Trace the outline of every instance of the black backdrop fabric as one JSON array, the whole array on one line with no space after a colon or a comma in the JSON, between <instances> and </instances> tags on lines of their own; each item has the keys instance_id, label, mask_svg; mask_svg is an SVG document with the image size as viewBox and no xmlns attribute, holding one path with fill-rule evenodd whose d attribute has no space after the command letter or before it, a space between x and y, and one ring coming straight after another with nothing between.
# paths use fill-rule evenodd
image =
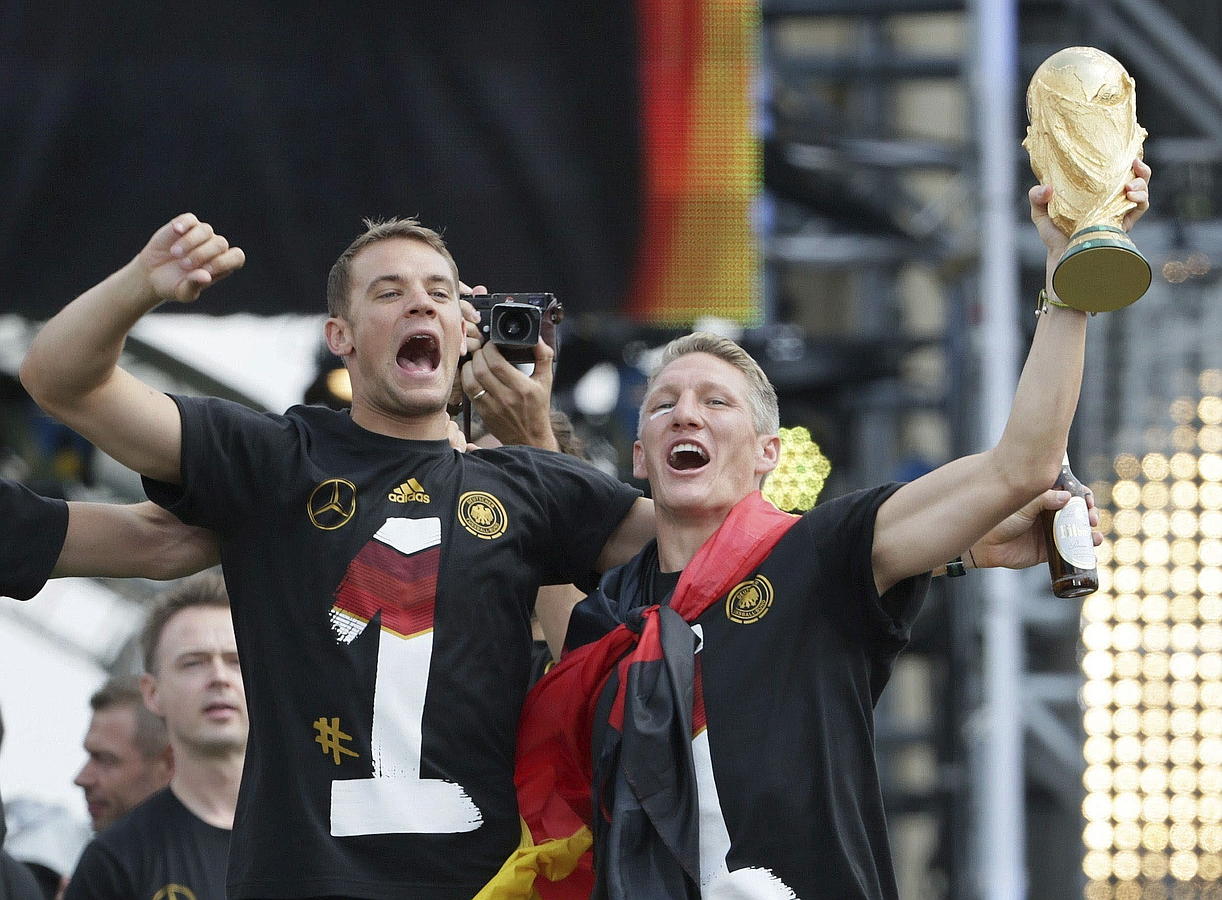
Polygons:
<instances>
[{"instance_id":1,"label":"black backdrop fabric","mask_svg":"<svg viewBox=\"0 0 1222 900\"><path fill-rule=\"evenodd\" d=\"M155 229L181 210L195 211L248 253L247 268L204 296L193 312L322 312L326 271L368 216L414 215L444 231L465 280L499 290L556 291L572 312L610 312L620 305L630 274L638 227L639 135L634 20L631 0L580 3L540 0L471 0L386 4L277 4L51 3L17 0L0 6L0 205L0 310L42 318L131 258Z\"/></svg>"}]
</instances>

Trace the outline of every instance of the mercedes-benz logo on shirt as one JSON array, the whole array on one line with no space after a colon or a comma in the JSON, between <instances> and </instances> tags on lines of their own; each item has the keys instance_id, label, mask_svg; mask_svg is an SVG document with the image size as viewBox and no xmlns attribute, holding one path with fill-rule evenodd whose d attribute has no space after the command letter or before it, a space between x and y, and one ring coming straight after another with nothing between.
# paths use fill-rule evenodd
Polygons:
<instances>
[{"instance_id":1,"label":"mercedes-benz logo on shirt","mask_svg":"<svg viewBox=\"0 0 1222 900\"><path fill-rule=\"evenodd\" d=\"M331 478L320 483L311 493L308 503L308 512L311 523L320 530L335 530L347 524L356 513L356 487L352 482L339 478Z\"/></svg>"},{"instance_id":2,"label":"mercedes-benz logo on shirt","mask_svg":"<svg viewBox=\"0 0 1222 900\"><path fill-rule=\"evenodd\" d=\"M153 900L196 900L196 895L189 887L179 884L171 883L164 886L154 894Z\"/></svg>"}]
</instances>

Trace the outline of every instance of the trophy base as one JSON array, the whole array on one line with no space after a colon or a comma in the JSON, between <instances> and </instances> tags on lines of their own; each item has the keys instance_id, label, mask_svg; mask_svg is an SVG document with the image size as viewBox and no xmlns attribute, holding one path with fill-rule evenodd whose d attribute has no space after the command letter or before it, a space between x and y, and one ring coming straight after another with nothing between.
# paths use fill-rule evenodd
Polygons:
<instances>
[{"instance_id":1,"label":"trophy base","mask_svg":"<svg viewBox=\"0 0 1222 900\"><path fill-rule=\"evenodd\" d=\"M1062 301L1073 308L1093 313L1120 309L1138 300L1150 287L1152 276L1151 267L1122 229L1107 226L1094 226L1077 231L1071 238L1069 247L1056 266L1053 276L1053 289Z\"/></svg>"}]
</instances>

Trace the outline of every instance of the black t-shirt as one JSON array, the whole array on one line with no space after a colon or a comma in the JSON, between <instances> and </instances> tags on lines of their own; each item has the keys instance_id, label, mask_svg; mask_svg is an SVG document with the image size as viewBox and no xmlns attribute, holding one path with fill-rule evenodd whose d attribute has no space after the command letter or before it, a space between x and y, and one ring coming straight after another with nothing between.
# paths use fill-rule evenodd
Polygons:
<instances>
[{"instance_id":1,"label":"black t-shirt","mask_svg":"<svg viewBox=\"0 0 1222 900\"><path fill-rule=\"evenodd\" d=\"M234 897L470 898L518 846L520 832L512 774L516 727L530 667L529 615L539 583L563 583L588 570L638 493L570 456L518 447L459 454L444 441L406 441L364 431L345 413L299 406L280 416L258 414L224 401L176 398L183 416L182 488L148 482L149 495L185 521L218 531L252 724L235 827L228 888Z\"/></svg>"},{"instance_id":2,"label":"black t-shirt","mask_svg":"<svg viewBox=\"0 0 1222 900\"><path fill-rule=\"evenodd\" d=\"M900 486L890 485L841 497L815 507L790 529L756 570L692 623L699 636L693 710L693 750L700 803L701 874L706 897L737 884L752 898L894 898L896 890L874 753L873 707L889 678L896 655L905 646L928 585L928 576L907 579L879 597L874 586L871 552L877 507ZM654 571L649 586L655 601L667 602L678 578ZM574 613L588 635L590 617Z\"/></svg>"},{"instance_id":3,"label":"black t-shirt","mask_svg":"<svg viewBox=\"0 0 1222 900\"><path fill-rule=\"evenodd\" d=\"M204 822L187 809L168 787L154 794L93 839L86 847L68 886L65 900L209 900L224 900L226 871L231 832Z\"/></svg>"},{"instance_id":4,"label":"black t-shirt","mask_svg":"<svg viewBox=\"0 0 1222 900\"><path fill-rule=\"evenodd\" d=\"M12 857L0 848L0 900L43 900L43 893L30 867Z\"/></svg>"},{"instance_id":5,"label":"black t-shirt","mask_svg":"<svg viewBox=\"0 0 1222 900\"><path fill-rule=\"evenodd\" d=\"M0 541L0 595L26 600L39 592L49 577L63 548L68 520L68 508L65 501L41 497L14 481L0 478L0 522L4 523L4 537Z\"/></svg>"}]
</instances>

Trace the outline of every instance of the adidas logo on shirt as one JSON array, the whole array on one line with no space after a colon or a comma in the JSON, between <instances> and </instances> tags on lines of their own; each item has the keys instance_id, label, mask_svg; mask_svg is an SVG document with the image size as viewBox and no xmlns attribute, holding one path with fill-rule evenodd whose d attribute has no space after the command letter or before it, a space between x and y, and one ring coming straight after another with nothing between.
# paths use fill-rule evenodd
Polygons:
<instances>
[{"instance_id":1,"label":"adidas logo on shirt","mask_svg":"<svg viewBox=\"0 0 1222 900\"><path fill-rule=\"evenodd\" d=\"M430 497L424 490L423 486L414 478L409 478L388 495L388 499L392 502L403 503L413 502L430 503Z\"/></svg>"}]
</instances>

